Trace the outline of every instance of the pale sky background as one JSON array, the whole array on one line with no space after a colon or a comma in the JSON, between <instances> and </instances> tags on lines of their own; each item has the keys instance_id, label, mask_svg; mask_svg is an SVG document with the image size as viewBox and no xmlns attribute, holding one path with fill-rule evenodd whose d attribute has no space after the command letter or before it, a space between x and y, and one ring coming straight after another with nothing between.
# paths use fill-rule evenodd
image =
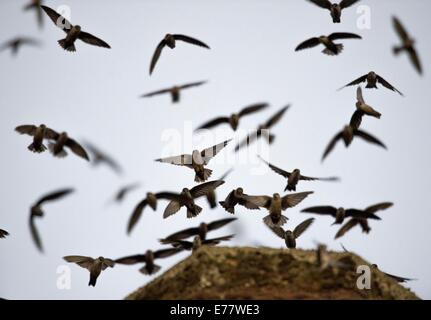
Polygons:
<instances>
[{"instance_id":1,"label":"pale sky background","mask_svg":"<svg viewBox=\"0 0 431 320\"><path fill-rule=\"evenodd\" d=\"M342 183L302 182L297 191L314 190L315 194L287 213L290 219L286 227L293 227L310 216L298 212L304 207L326 204L361 208L383 201L394 201L395 207L381 213L382 221L371 221L372 232L366 235L355 229L339 241L332 240L338 227L331 227L332 218L320 217L298 241L299 248L314 248L314 241L326 242L333 250L340 250L340 243L389 273L419 279L405 285L424 298L431 298L431 263L428 246L431 240L431 202L427 200L431 189L431 154L427 140L431 135L429 102L431 98L428 57L431 53L429 37L431 2L421 0L363 0L359 4L371 6L371 30L358 30L356 7L344 11L341 24L333 25L328 12L302 0L130 1L44 1L52 8L68 4L72 10L72 23L110 43L112 50L88 46L78 40L76 54L65 52L56 44L65 34L46 19L44 29L38 30L34 13L21 11L26 1L5 0L0 3L0 42L19 35L35 37L43 42L43 48L23 47L17 59L3 51L0 56L0 136L3 144L0 171L0 226L12 235L0 241L0 297L11 299L121 299L153 278L138 273L139 266L117 266L102 273L95 288L87 286L89 273L78 266L71 264L72 286L70 290L57 290L57 267L65 264L62 256L74 254L115 258L161 248L157 239L183 228L230 216L223 209L210 210L204 199L197 201L205 209L197 219L186 220L184 211L166 220L161 219L166 202L160 202L157 213L148 209L130 237L125 234L126 225L133 208L147 191L177 191L194 185L192 172L188 169L153 162L167 148L161 137L167 129L175 129L190 145L177 146L180 151L191 152L190 133L184 128L197 126L215 116L227 115L250 103L268 101L272 108L242 120L241 129L251 129L289 102L293 104L274 131L278 138L270 149L269 160L287 170L300 167L304 174L318 176L339 175ZM55 159L48 153L37 155L26 150L31 138L15 134L14 127L26 123L37 124L44 123L58 131L65 130L73 137L91 141L117 158L125 169L125 174L119 177L106 168L94 169L80 158ZM386 151L358 140L347 150L340 144L323 165L319 162L322 152L333 135L348 122L354 109L355 89L335 90L371 70L378 72L405 94L405 98L385 89L364 92L365 100L383 113L382 120L364 118L363 129L377 136L390 148ZM284 179L271 171L261 176L251 174L257 159L252 155L249 162L238 165L218 192L220 200L235 187L242 186L248 194L270 194L283 191ZM241 232L231 244L244 246L259 243L273 247L285 245L261 223L266 212L252 212L238 207L236 217L241 221ZM41 255L32 243L28 225L29 206L45 192L68 186L76 187L77 192L64 200L45 205L46 216L37 222L46 253ZM397 15L416 39L425 70L424 77L418 76L405 56L393 57L392 47L398 40L391 23L392 14ZM296 53L293 49L305 39L336 31L357 32L364 40L345 40L345 51L338 57L324 56L319 48ZM211 46L211 51L180 43L174 51L165 49L152 77L148 77L148 66L155 47L166 32L185 34L199 38ZM181 104L172 105L168 95L145 100L137 98L140 94L173 85L208 79L208 85L183 92ZM119 187L138 180L143 184L119 206L107 203ZM233 143L209 165L215 179L233 165L223 160L234 148ZM196 148L202 148L234 136L227 126L215 130L216 138L193 141ZM188 255L184 253L159 262L166 269ZM229 226L213 235L223 235L234 231Z\"/></svg>"}]
</instances>

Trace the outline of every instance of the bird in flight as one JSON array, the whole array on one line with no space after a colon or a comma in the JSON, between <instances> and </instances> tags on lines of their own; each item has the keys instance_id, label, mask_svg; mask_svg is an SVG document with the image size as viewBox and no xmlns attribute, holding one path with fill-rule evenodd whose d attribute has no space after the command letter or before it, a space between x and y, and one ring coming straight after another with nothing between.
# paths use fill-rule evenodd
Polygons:
<instances>
[{"instance_id":1,"label":"bird in flight","mask_svg":"<svg viewBox=\"0 0 431 320\"><path fill-rule=\"evenodd\" d=\"M252 114L262 110L270 106L266 103L255 103L257 104L250 105L245 107L237 113L233 113L228 117L224 116L213 119L205 123L195 130L210 129L215 127L221 124L229 124L232 129L236 131L238 127L240 118L244 116Z\"/></svg>"},{"instance_id":2,"label":"bird in flight","mask_svg":"<svg viewBox=\"0 0 431 320\"><path fill-rule=\"evenodd\" d=\"M341 21L342 10L347 8L353 5L359 1L360 0L343 0L339 3L332 3L331 1L327 0L307 0L322 8L329 10L334 23L340 23Z\"/></svg>"},{"instance_id":3,"label":"bird in flight","mask_svg":"<svg viewBox=\"0 0 431 320\"><path fill-rule=\"evenodd\" d=\"M419 74L422 75L423 72L422 65L415 47L415 40L410 36L405 28L397 17L393 17L393 23L395 30L399 37L402 42L402 44L393 48L394 55L398 55L403 52L407 53L409 57L411 62Z\"/></svg>"},{"instance_id":4,"label":"bird in flight","mask_svg":"<svg viewBox=\"0 0 431 320\"><path fill-rule=\"evenodd\" d=\"M239 187L239 188L232 190L228 195L224 201L219 202L222 207L228 212L232 214L236 213L235 212L235 206L238 205L244 206L245 208L253 210L260 210L259 206L248 200L247 199L248 195L243 193L243 188Z\"/></svg>"},{"instance_id":5,"label":"bird in flight","mask_svg":"<svg viewBox=\"0 0 431 320\"><path fill-rule=\"evenodd\" d=\"M157 159L154 161L158 162L167 163L180 166L184 166L191 169L195 171L195 177L194 181L200 183L208 180L212 173L212 170L205 168L205 167L213 157L225 147L231 140L230 139L223 142L208 148L201 150L203 151L195 150L190 154L184 154L177 156L170 157Z\"/></svg>"},{"instance_id":6,"label":"bird in flight","mask_svg":"<svg viewBox=\"0 0 431 320\"><path fill-rule=\"evenodd\" d=\"M37 15L37 20L39 28L41 28L43 25L43 14L41 6L42 2L42 0L31 0L28 4L24 6L24 11L32 10L36 10L35 11Z\"/></svg>"},{"instance_id":7,"label":"bird in flight","mask_svg":"<svg viewBox=\"0 0 431 320\"><path fill-rule=\"evenodd\" d=\"M343 225L341 227L338 231L335 236L335 240L343 236L349 231L353 228L358 225L360 226L363 232L368 234L371 230L368 223L368 218L360 218L352 217ZM363 210L365 211L374 214L379 211L388 209L389 208L393 206L393 203L389 202L385 202L383 203L379 203L368 207Z\"/></svg>"},{"instance_id":8,"label":"bird in flight","mask_svg":"<svg viewBox=\"0 0 431 320\"><path fill-rule=\"evenodd\" d=\"M285 112L289 109L290 105L287 105L281 109L275 114L267 121L263 124L259 125L256 130L248 134L248 136L235 147L235 152L239 151L242 148L249 145L256 140L264 136L267 140L269 144L273 143L275 139L275 135L269 133L270 129L276 124L280 121Z\"/></svg>"},{"instance_id":9,"label":"bird in flight","mask_svg":"<svg viewBox=\"0 0 431 320\"><path fill-rule=\"evenodd\" d=\"M315 47L321 44L325 46L325 48L322 52L325 54L333 56L341 53L344 47L344 44L338 44L334 43L335 40L348 39L362 39L362 37L356 34L352 33L333 33L328 36L313 37L303 42L296 47L295 51L298 51Z\"/></svg>"},{"instance_id":10,"label":"bird in flight","mask_svg":"<svg viewBox=\"0 0 431 320\"><path fill-rule=\"evenodd\" d=\"M369 143L377 145L385 149L387 149L385 145L379 140L377 138L366 132L358 129L356 130L349 125L346 125L343 130L336 134L332 140L329 143L326 148L322 157L322 161L326 160L325 159L333 150L338 141L342 140L345 144L346 148L349 147L355 137L359 137Z\"/></svg>"},{"instance_id":11,"label":"bird in flight","mask_svg":"<svg viewBox=\"0 0 431 320\"><path fill-rule=\"evenodd\" d=\"M289 230L285 230L282 228L278 226L271 226L270 228L273 232L276 235L282 239L284 239L287 248L292 249L296 248L296 239L304 233L314 221L314 218L311 218L304 221L297 226L293 231Z\"/></svg>"},{"instance_id":12,"label":"bird in flight","mask_svg":"<svg viewBox=\"0 0 431 320\"><path fill-rule=\"evenodd\" d=\"M43 144L43 140L46 139L55 140L57 133L53 130L47 127L43 124L38 126L32 125L22 125L15 128L15 132L16 131L21 134L26 134L33 137L33 141L28 147L29 150L36 153L41 153L47 150L46 146Z\"/></svg>"},{"instance_id":13,"label":"bird in flight","mask_svg":"<svg viewBox=\"0 0 431 320\"><path fill-rule=\"evenodd\" d=\"M171 95L172 103L178 103L180 100L180 94L182 90L195 87L200 86L208 82L206 81L201 81L197 82L189 83L182 85L178 85L168 88L148 93L142 95L141 98L152 97L157 95L166 94L168 94L167 93Z\"/></svg>"},{"instance_id":14,"label":"bird in flight","mask_svg":"<svg viewBox=\"0 0 431 320\"><path fill-rule=\"evenodd\" d=\"M217 188L225 182L221 180L217 180L215 181L206 182L190 189L184 188L181 193L181 196L176 199L172 200L165 209L163 216L165 219L172 215L176 213L184 206L187 208L187 218L192 218L197 216L202 211L201 207L195 204L195 199L205 196L213 190Z\"/></svg>"},{"instance_id":15,"label":"bird in flight","mask_svg":"<svg viewBox=\"0 0 431 320\"><path fill-rule=\"evenodd\" d=\"M114 197L114 201L118 203L119 203L123 202L127 195L134 190L136 190L141 185L138 183L131 183L133 184L129 184L122 187L115 193Z\"/></svg>"},{"instance_id":16,"label":"bird in flight","mask_svg":"<svg viewBox=\"0 0 431 320\"><path fill-rule=\"evenodd\" d=\"M206 240L208 232L216 230L238 219L235 218L226 218L207 223L203 222L198 225L200 226L182 230L172 234L165 238L158 241L163 244L170 244L176 241L185 239L197 235L202 240Z\"/></svg>"},{"instance_id":17,"label":"bird in flight","mask_svg":"<svg viewBox=\"0 0 431 320\"><path fill-rule=\"evenodd\" d=\"M75 41L78 39L88 44L100 47L111 48L106 42L100 39L89 33L82 31L80 26L78 25L73 26L67 19L59 14L54 10L46 6L42 5L41 7L56 26L63 30L67 34L66 38L62 39L58 41L59 45L65 50L71 52L76 52Z\"/></svg>"},{"instance_id":18,"label":"bird in flight","mask_svg":"<svg viewBox=\"0 0 431 320\"><path fill-rule=\"evenodd\" d=\"M217 198L215 190L213 190L208 193L207 193L206 197L209 205L211 209L213 209L217 207ZM218 179L216 180L225 180L225 179L233 170L234 169L230 169L226 172Z\"/></svg>"},{"instance_id":19,"label":"bird in flight","mask_svg":"<svg viewBox=\"0 0 431 320\"><path fill-rule=\"evenodd\" d=\"M9 234L6 230L0 229L0 239L9 236Z\"/></svg>"},{"instance_id":20,"label":"bird in flight","mask_svg":"<svg viewBox=\"0 0 431 320\"><path fill-rule=\"evenodd\" d=\"M129 220L127 228L127 233L130 234L132 230L139 220L144 210L147 205L151 207L155 212L157 208L157 204L159 199L169 200L173 200L181 198L180 194L169 192L162 192L156 193L148 192L145 198L140 201L136 206Z\"/></svg>"},{"instance_id":21,"label":"bird in flight","mask_svg":"<svg viewBox=\"0 0 431 320\"><path fill-rule=\"evenodd\" d=\"M47 145L49 149L54 156L62 158L67 156L67 151L63 148L67 147L75 154L80 157L88 161L89 161L89 157L85 149L76 141L68 136L67 132L58 133L52 129L52 131L50 139L55 140Z\"/></svg>"},{"instance_id":22,"label":"bird in flight","mask_svg":"<svg viewBox=\"0 0 431 320\"><path fill-rule=\"evenodd\" d=\"M366 115L379 119L381 118L381 114L372 107L366 103L363 97L362 90L360 86L357 89L357 95L356 110L353 114L350 121L350 125L354 130L358 130L361 124L363 116Z\"/></svg>"},{"instance_id":23,"label":"bird in flight","mask_svg":"<svg viewBox=\"0 0 431 320\"><path fill-rule=\"evenodd\" d=\"M122 173L122 169L121 167L115 159L110 156L106 153L97 148L96 146L87 142L85 143L85 147L91 154L91 161L94 166L98 166L102 164L106 165L114 171L115 173L120 174Z\"/></svg>"},{"instance_id":24,"label":"bird in flight","mask_svg":"<svg viewBox=\"0 0 431 320\"><path fill-rule=\"evenodd\" d=\"M289 194L281 197L279 193L274 193L272 197L264 195L262 196L244 196L246 200L250 201L259 207L267 208L269 215L263 218L263 222L268 226L271 227L275 226L280 227L286 223L288 219L286 216L282 215L282 211L285 211L286 209L294 207L304 200L304 199L314 192L310 191L311 192L305 192Z\"/></svg>"},{"instance_id":25,"label":"bird in flight","mask_svg":"<svg viewBox=\"0 0 431 320\"><path fill-rule=\"evenodd\" d=\"M296 191L296 187L298 183L300 180L307 181L339 181L339 177L330 177L322 178L310 177L302 175L300 169L295 169L291 172L288 172L273 165L265 160L259 156L260 159L265 163L276 173L282 176L287 179L287 184L284 190L284 191L288 190L289 191Z\"/></svg>"},{"instance_id":26,"label":"bird in flight","mask_svg":"<svg viewBox=\"0 0 431 320\"><path fill-rule=\"evenodd\" d=\"M358 85L364 82L366 82L367 83L366 88L370 89L375 88L373 89L378 89L377 84L378 83L390 90L398 93L402 96L404 95L403 94L382 77L373 71L371 71L367 74L362 76L339 89L340 90L346 87L351 86Z\"/></svg>"},{"instance_id":27,"label":"bird in flight","mask_svg":"<svg viewBox=\"0 0 431 320\"><path fill-rule=\"evenodd\" d=\"M144 263L145 264L139 271L146 275L151 275L159 271L162 268L154 262L156 259L165 258L169 257L178 253L184 249L178 248L171 248L169 249L164 249L156 251L147 250L145 254L141 254L128 256L117 259L114 262L118 264L129 265Z\"/></svg>"},{"instance_id":28,"label":"bird in flight","mask_svg":"<svg viewBox=\"0 0 431 320\"><path fill-rule=\"evenodd\" d=\"M3 51L7 49L11 49L11 52L12 56L16 56L22 46L28 46L39 47L41 43L37 40L32 38L26 37L16 37L0 45L0 52Z\"/></svg>"},{"instance_id":29,"label":"bird in flight","mask_svg":"<svg viewBox=\"0 0 431 320\"><path fill-rule=\"evenodd\" d=\"M209 49L211 48L208 45L201 41L192 37L180 34L169 34L168 32L158 45L154 53L151 61L149 73L152 74L156 64L159 59L163 49L167 46L171 49L175 49L177 41L181 41L198 46Z\"/></svg>"},{"instance_id":30,"label":"bird in flight","mask_svg":"<svg viewBox=\"0 0 431 320\"><path fill-rule=\"evenodd\" d=\"M52 192L40 198L35 204L31 206L29 222L32 238L36 246L40 252L43 252L43 248L40 236L38 231L36 227L35 220L37 218L41 218L44 216L44 212L41 207L47 202L58 200L74 192L74 189L68 188L67 189L63 189Z\"/></svg>"},{"instance_id":31,"label":"bird in flight","mask_svg":"<svg viewBox=\"0 0 431 320\"><path fill-rule=\"evenodd\" d=\"M230 240L235 236L233 235L224 236L210 239L201 239L199 235L198 235L194 237L193 242L182 240L178 240L171 243L174 247L189 251L195 252L198 249L203 246L215 246L219 244L219 243L223 241L228 241Z\"/></svg>"},{"instance_id":32,"label":"bird in flight","mask_svg":"<svg viewBox=\"0 0 431 320\"><path fill-rule=\"evenodd\" d=\"M342 207L337 208L332 206L316 206L312 207L306 208L300 212L308 213L312 213L320 215L328 215L334 217L335 221L332 225L338 224L342 224L347 217L355 218L370 219L381 220L381 218L376 215L372 212L366 211L367 210L354 209L350 208L346 209Z\"/></svg>"},{"instance_id":33,"label":"bird in flight","mask_svg":"<svg viewBox=\"0 0 431 320\"><path fill-rule=\"evenodd\" d=\"M102 271L108 268L114 268L115 262L111 259L106 258L102 257L99 257L95 259L90 257L75 255L71 255L63 257L64 260L70 263L74 263L78 265L83 268L87 269L90 273L90 278L88 286L95 286L98 278Z\"/></svg>"}]
</instances>

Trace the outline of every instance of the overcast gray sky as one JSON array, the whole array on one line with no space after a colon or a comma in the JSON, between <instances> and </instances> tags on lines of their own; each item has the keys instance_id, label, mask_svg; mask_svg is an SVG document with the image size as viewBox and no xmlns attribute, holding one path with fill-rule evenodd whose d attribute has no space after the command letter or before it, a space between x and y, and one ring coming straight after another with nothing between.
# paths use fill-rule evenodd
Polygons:
<instances>
[{"instance_id":1,"label":"overcast gray sky","mask_svg":"<svg viewBox=\"0 0 431 320\"><path fill-rule=\"evenodd\" d=\"M72 286L70 290L57 290L57 267L65 264L63 255L76 254L114 258L160 248L157 239L182 228L228 216L222 209L210 210L203 199L198 202L205 209L197 219L187 221L183 211L166 220L161 219L165 201L155 213L147 209L130 238L124 233L131 210L147 191L180 190L194 185L192 170L153 162L167 150L162 136L174 130L187 142L177 149L188 153L192 150L190 130L213 117L231 113L250 103L268 101L272 108L244 119L241 129L251 129L288 103L293 105L273 132L278 135L267 158L287 170L301 168L305 175L339 175L342 183L305 182L299 184L298 191L314 190L314 194L297 207L288 211L290 228L310 216L298 212L304 207L323 204L362 208L381 201L394 201L395 207L381 213L382 221L372 221L369 236L355 229L339 241L332 240L338 227L331 227L332 219L323 217L317 220L298 242L300 248L314 248L314 241L326 242L333 250L340 250L340 242L386 272L419 279L406 285L423 298L431 298L431 263L428 246L431 240L430 225L431 155L427 138L431 136L429 102L431 98L428 64L431 48L429 38L431 2L418 0L398 0L360 1L371 8L371 30L358 30L358 5L343 12L342 24L332 24L329 13L303 0L137 1L44 1L55 10L61 5L70 5L72 23L110 43L112 50L92 47L77 41L77 53L64 52L56 42L65 35L46 19L43 31L37 28L34 13L21 11L26 1L5 0L0 3L0 42L19 35L36 37L44 43L42 48L23 47L16 60L6 51L0 54L0 134L3 142L0 172L0 227L10 231L10 237L1 240L0 297L11 299L120 299L153 278L138 273L139 267L118 267L103 272L95 288L88 286L88 271L71 264ZM14 132L16 125L44 123L58 131L65 130L73 137L91 141L116 157L126 170L121 178L105 168L94 169L78 157L55 159L48 152L37 156L26 149L31 140ZM364 92L365 100L383 113L382 120L365 118L362 128L378 137L389 147L388 151L357 141L347 150L340 144L323 165L319 161L327 142L348 122L355 107L355 89L350 88L337 92L337 88L371 70L378 72L405 94L404 98L385 89ZM255 155L238 164L218 193L221 199L233 188L241 185L248 194L270 194L284 190L285 180L272 172L254 175ZM260 222L265 212L251 212L239 207L236 215L241 223L241 232L232 244L249 245L258 242L275 248L285 245ZM37 222L45 248L45 254L39 254L31 240L28 225L29 206L41 195L56 188L73 186L78 191L69 197L45 207L46 216ZM405 56L393 57L391 47L399 41L390 24L392 14L397 14L416 39L425 70L423 78L418 76ZM336 31L358 32L364 40L345 40L345 51L338 57L324 56L319 48L296 53L293 48L305 39ZM185 34L199 38L211 46L211 51L180 43L174 51L165 49L152 77L148 77L148 66L155 47L167 32ZM145 92L197 80L210 80L205 86L183 92L181 104L172 105L168 95L146 100L137 97ZM121 206L108 204L110 198L121 185L136 181L143 183ZM214 137L194 140L193 145L200 149L227 138L236 137L226 125L214 131ZM215 179L233 165L222 160L232 153L233 143L209 165ZM159 262L164 267L171 266L187 255L182 254ZM231 227L214 233L220 236L233 231Z\"/></svg>"}]
</instances>

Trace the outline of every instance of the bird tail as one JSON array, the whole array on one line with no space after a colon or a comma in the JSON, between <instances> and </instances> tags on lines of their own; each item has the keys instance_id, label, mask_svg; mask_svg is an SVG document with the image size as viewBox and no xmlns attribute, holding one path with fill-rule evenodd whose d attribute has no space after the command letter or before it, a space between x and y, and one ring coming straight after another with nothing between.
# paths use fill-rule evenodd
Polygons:
<instances>
[{"instance_id":1,"label":"bird tail","mask_svg":"<svg viewBox=\"0 0 431 320\"><path fill-rule=\"evenodd\" d=\"M234 211L234 207L232 207L228 206L226 202L224 201L220 201L219 204L228 212L232 214L236 213Z\"/></svg>"},{"instance_id":2,"label":"bird tail","mask_svg":"<svg viewBox=\"0 0 431 320\"><path fill-rule=\"evenodd\" d=\"M287 185L284 191L296 191L296 185L292 185L288 184Z\"/></svg>"},{"instance_id":3,"label":"bird tail","mask_svg":"<svg viewBox=\"0 0 431 320\"><path fill-rule=\"evenodd\" d=\"M204 169L203 173L203 177L200 177L196 172L195 179L194 181L200 183L205 181L211 176L212 172L212 170L208 169Z\"/></svg>"},{"instance_id":4,"label":"bird tail","mask_svg":"<svg viewBox=\"0 0 431 320\"><path fill-rule=\"evenodd\" d=\"M195 204L190 208L187 208L187 218L192 218L198 216L202 210L203 209L199 206Z\"/></svg>"},{"instance_id":5,"label":"bird tail","mask_svg":"<svg viewBox=\"0 0 431 320\"><path fill-rule=\"evenodd\" d=\"M381 113L380 113L377 111L373 110L371 113L372 116L379 119L381 118Z\"/></svg>"},{"instance_id":6,"label":"bird tail","mask_svg":"<svg viewBox=\"0 0 431 320\"><path fill-rule=\"evenodd\" d=\"M29 150L36 153L41 153L45 151L47 150L45 149L47 149L45 145L42 144L38 145L40 144L31 143L28 147Z\"/></svg>"},{"instance_id":7,"label":"bird tail","mask_svg":"<svg viewBox=\"0 0 431 320\"><path fill-rule=\"evenodd\" d=\"M344 45L342 44L336 44L334 50L335 48L335 51L328 48L326 48L322 51L323 53L328 55L333 56L340 54L343 50L344 49Z\"/></svg>"},{"instance_id":8,"label":"bird tail","mask_svg":"<svg viewBox=\"0 0 431 320\"><path fill-rule=\"evenodd\" d=\"M148 270L146 265L140 269L138 270L142 273L146 275L150 275L158 272L161 268L159 265L154 264L152 270Z\"/></svg>"},{"instance_id":9,"label":"bird tail","mask_svg":"<svg viewBox=\"0 0 431 320\"><path fill-rule=\"evenodd\" d=\"M371 89L378 89L378 88L376 84L377 83L371 84L372 83L367 83L366 88Z\"/></svg>"},{"instance_id":10,"label":"bird tail","mask_svg":"<svg viewBox=\"0 0 431 320\"><path fill-rule=\"evenodd\" d=\"M51 153L55 156L61 158L63 158L67 156L67 152L66 152L63 147L62 150L59 152L55 150L55 146L56 144L51 142L51 143L48 144L48 148Z\"/></svg>"},{"instance_id":11,"label":"bird tail","mask_svg":"<svg viewBox=\"0 0 431 320\"><path fill-rule=\"evenodd\" d=\"M88 286L92 286L95 287L97 280L97 276L95 276L91 274L90 275L90 279L88 285Z\"/></svg>"},{"instance_id":12,"label":"bird tail","mask_svg":"<svg viewBox=\"0 0 431 320\"><path fill-rule=\"evenodd\" d=\"M267 216L263 218L263 222L269 227L280 227L287 223L288 219L286 216L282 215L279 218L275 219L270 215L267 215Z\"/></svg>"},{"instance_id":13,"label":"bird tail","mask_svg":"<svg viewBox=\"0 0 431 320\"><path fill-rule=\"evenodd\" d=\"M62 39L58 41L59 45L65 50L71 52L75 52L76 50L76 48L73 42L72 44L67 43L66 39Z\"/></svg>"}]
</instances>

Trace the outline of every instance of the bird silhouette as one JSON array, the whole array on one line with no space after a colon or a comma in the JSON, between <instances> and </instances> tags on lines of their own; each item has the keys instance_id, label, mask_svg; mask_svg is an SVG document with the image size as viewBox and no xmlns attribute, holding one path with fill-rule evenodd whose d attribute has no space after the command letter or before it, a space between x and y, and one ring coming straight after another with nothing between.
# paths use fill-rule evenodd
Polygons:
<instances>
[{"instance_id":1,"label":"bird silhouette","mask_svg":"<svg viewBox=\"0 0 431 320\"><path fill-rule=\"evenodd\" d=\"M362 39L362 37L356 34L352 33L347 33L333 33L328 36L313 37L301 43L296 47L295 51L299 51L315 47L321 44L325 46L325 48L322 52L325 54L333 56L340 54L344 48L344 44L337 44L333 41L345 39Z\"/></svg>"},{"instance_id":2,"label":"bird silhouette","mask_svg":"<svg viewBox=\"0 0 431 320\"><path fill-rule=\"evenodd\" d=\"M83 268L87 269L90 273L90 278L88 286L95 286L98 278L102 271L106 270L108 267L113 269L115 262L111 259L106 258L102 257L99 257L95 259L90 257L75 255L72 255L63 257L64 260L70 263L74 263L78 265Z\"/></svg>"},{"instance_id":3,"label":"bird silhouette","mask_svg":"<svg viewBox=\"0 0 431 320\"><path fill-rule=\"evenodd\" d=\"M377 216L373 213L365 210L355 209L350 208L346 209L342 207L337 208L332 206L315 206L313 207L306 208L300 211L306 213L312 213L320 215L327 215L331 216L335 218L335 222L332 224L342 224L346 218L350 217L354 218L373 219L377 220L381 220L381 218Z\"/></svg>"},{"instance_id":4,"label":"bird silhouette","mask_svg":"<svg viewBox=\"0 0 431 320\"><path fill-rule=\"evenodd\" d=\"M307 0L322 8L329 10L334 23L340 23L341 21L342 10L343 10L353 5L359 1L360 0L343 0L339 3L332 3L331 1L327 0Z\"/></svg>"},{"instance_id":5,"label":"bird silhouette","mask_svg":"<svg viewBox=\"0 0 431 320\"><path fill-rule=\"evenodd\" d=\"M5 238L8 236L9 236L9 234L6 230L0 229L0 239Z\"/></svg>"},{"instance_id":6,"label":"bird silhouette","mask_svg":"<svg viewBox=\"0 0 431 320\"><path fill-rule=\"evenodd\" d=\"M177 86L175 86L168 88L144 94L140 97L143 98L152 97L158 95L165 94L169 94L171 95L172 103L178 103L180 100L180 94L182 90L195 87L200 86L208 82L206 81L198 81L200 82L195 82Z\"/></svg>"},{"instance_id":7,"label":"bird silhouette","mask_svg":"<svg viewBox=\"0 0 431 320\"><path fill-rule=\"evenodd\" d=\"M0 45L0 52L10 48L12 56L16 56L22 46L27 46L40 47L41 43L37 40L32 38L26 37L16 37Z\"/></svg>"},{"instance_id":8,"label":"bird silhouette","mask_svg":"<svg viewBox=\"0 0 431 320\"><path fill-rule=\"evenodd\" d=\"M23 7L24 11L34 10L36 13L37 21L39 28L42 28L43 26L43 12L41 7L42 1L43 0L31 0L28 4Z\"/></svg>"},{"instance_id":9,"label":"bird silhouette","mask_svg":"<svg viewBox=\"0 0 431 320\"><path fill-rule=\"evenodd\" d=\"M236 213L235 212L235 206L238 205L244 206L245 208L253 210L260 210L259 206L258 206L247 198L250 195L248 195L243 192L243 188L239 187L239 188L232 190L228 195L224 201L219 202L222 207L228 212L232 214Z\"/></svg>"},{"instance_id":10,"label":"bird silhouette","mask_svg":"<svg viewBox=\"0 0 431 320\"><path fill-rule=\"evenodd\" d=\"M411 62L419 74L422 75L423 72L422 65L415 47L416 41L410 36L405 28L401 22L398 18L394 16L393 19L393 23L395 30L399 37L402 42L402 44L393 48L394 55L398 55L401 53L406 52L408 55Z\"/></svg>"},{"instance_id":11,"label":"bird silhouette","mask_svg":"<svg viewBox=\"0 0 431 320\"><path fill-rule=\"evenodd\" d=\"M296 239L304 233L314 221L314 218L311 218L304 221L297 226L293 231L289 230L285 230L282 228L278 226L272 226L271 225L270 230L272 230L274 234L281 238L285 240L286 247L292 249L296 248Z\"/></svg>"},{"instance_id":12,"label":"bird silhouette","mask_svg":"<svg viewBox=\"0 0 431 320\"><path fill-rule=\"evenodd\" d=\"M377 84L378 83L390 90L398 93L402 96L404 95L397 89L382 77L373 71L370 71L369 73L360 77L355 80L354 80L343 87L338 90L340 90L346 87L351 86L358 85L364 82L366 82L367 83L366 88L369 89L378 89Z\"/></svg>"}]
</instances>

